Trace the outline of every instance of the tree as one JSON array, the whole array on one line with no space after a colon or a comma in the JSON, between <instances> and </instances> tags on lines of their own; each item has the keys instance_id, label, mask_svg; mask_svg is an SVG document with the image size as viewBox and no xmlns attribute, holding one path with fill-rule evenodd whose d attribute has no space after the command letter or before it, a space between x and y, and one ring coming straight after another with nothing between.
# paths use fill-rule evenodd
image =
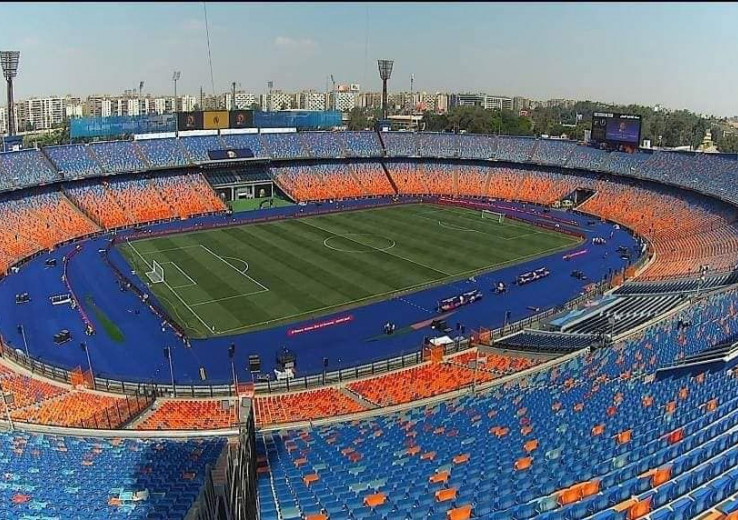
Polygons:
<instances>
[{"instance_id":1,"label":"tree","mask_svg":"<svg viewBox=\"0 0 738 520\"><path fill-rule=\"evenodd\" d=\"M717 139L716 144L720 152L725 153L738 153L738 134L734 133L726 133L722 135ZM714 132L712 136L715 136Z\"/></svg>"},{"instance_id":2,"label":"tree","mask_svg":"<svg viewBox=\"0 0 738 520\"><path fill-rule=\"evenodd\" d=\"M361 108L355 107L349 113L348 129L353 131L362 130L369 128L370 124L368 119L365 113Z\"/></svg>"}]
</instances>

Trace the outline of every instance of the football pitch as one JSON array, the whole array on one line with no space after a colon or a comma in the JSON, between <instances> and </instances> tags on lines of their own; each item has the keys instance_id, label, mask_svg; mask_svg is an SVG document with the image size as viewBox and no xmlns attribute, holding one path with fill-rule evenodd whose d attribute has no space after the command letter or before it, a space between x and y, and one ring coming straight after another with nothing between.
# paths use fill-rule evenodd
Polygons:
<instances>
[{"instance_id":1,"label":"football pitch","mask_svg":"<svg viewBox=\"0 0 738 520\"><path fill-rule=\"evenodd\" d=\"M411 204L346 212L192 232L125 243L118 246L137 276L149 284L151 290L172 316L194 338L238 333L317 316L391 297L395 294L468 277L474 274L566 249L577 242L576 238L507 219L482 218L481 211L428 204ZM148 274L156 261L165 275L162 283L152 283Z\"/></svg>"}]
</instances>

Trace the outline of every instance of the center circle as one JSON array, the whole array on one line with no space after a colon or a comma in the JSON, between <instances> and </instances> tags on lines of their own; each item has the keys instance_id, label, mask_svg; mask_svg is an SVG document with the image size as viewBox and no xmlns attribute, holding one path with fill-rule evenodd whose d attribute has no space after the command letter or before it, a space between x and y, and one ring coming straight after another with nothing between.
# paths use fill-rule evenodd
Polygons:
<instances>
[{"instance_id":1,"label":"center circle","mask_svg":"<svg viewBox=\"0 0 738 520\"><path fill-rule=\"evenodd\" d=\"M377 251L386 251L396 246L395 241L387 238L367 233L348 233L344 235L337 235L326 238L323 243L325 247L336 251L348 253L367 253Z\"/></svg>"}]
</instances>

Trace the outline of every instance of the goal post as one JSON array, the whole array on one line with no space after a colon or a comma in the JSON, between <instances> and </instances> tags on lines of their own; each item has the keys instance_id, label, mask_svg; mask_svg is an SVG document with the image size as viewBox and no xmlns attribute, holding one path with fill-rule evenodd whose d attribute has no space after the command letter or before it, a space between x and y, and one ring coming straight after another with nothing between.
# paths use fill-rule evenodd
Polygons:
<instances>
[{"instance_id":1,"label":"goal post","mask_svg":"<svg viewBox=\"0 0 738 520\"><path fill-rule=\"evenodd\" d=\"M160 283L164 282L164 272L163 268L156 260L152 260L151 271L146 272L147 277L150 279L151 283Z\"/></svg>"},{"instance_id":2,"label":"goal post","mask_svg":"<svg viewBox=\"0 0 738 520\"><path fill-rule=\"evenodd\" d=\"M504 214L502 213L492 211L488 210L481 210L481 215L482 219L491 219L495 220L499 223L502 223L504 219Z\"/></svg>"}]
</instances>

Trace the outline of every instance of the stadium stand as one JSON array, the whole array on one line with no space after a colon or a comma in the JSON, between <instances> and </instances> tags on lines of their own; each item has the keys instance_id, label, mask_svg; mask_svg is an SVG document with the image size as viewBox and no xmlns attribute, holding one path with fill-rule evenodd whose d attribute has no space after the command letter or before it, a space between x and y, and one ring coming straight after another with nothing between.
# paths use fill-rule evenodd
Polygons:
<instances>
[{"instance_id":1,"label":"stadium stand","mask_svg":"<svg viewBox=\"0 0 738 520\"><path fill-rule=\"evenodd\" d=\"M0 267L4 273L14 263L31 254L44 249L51 249L60 243L99 231L98 227L86 217L62 194L56 191L43 191L33 195L29 194L22 198L8 198L0 203L0 218L4 225L0 233Z\"/></svg>"},{"instance_id":2,"label":"stadium stand","mask_svg":"<svg viewBox=\"0 0 738 520\"><path fill-rule=\"evenodd\" d=\"M82 391L71 391L62 394L56 398L47 399L12 413L11 417L16 421L55 426L102 429L118 429L127 423L148 404L143 398L137 399L130 399Z\"/></svg>"},{"instance_id":3,"label":"stadium stand","mask_svg":"<svg viewBox=\"0 0 738 520\"><path fill-rule=\"evenodd\" d=\"M460 139L457 134L447 133L440 133L436 134L430 133L421 133L419 136L419 154L424 157L460 157Z\"/></svg>"},{"instance_id":4,"label":"stadium stand","mask_svg":"<svg viewBox=\"0 0 738 520\"><path fill-rule=\"evenodd\" d=\"M487 168L468 165L459 165L457 172L457 195L471 197L483 197L487 195L489 176L489 172Z\"/></svg>"},{"instance_id":5,"label":"stadium stand","mask_svg":"<svg viewBox=\"0 0 738 520\"><path fill-rule=\"evenodd\" d=\"M79 144L68 145L47 147L42 150L50 159L64 178L70 180L85 178L103 174L102 166L89 154L87 145Z\"/></svg>"},{"instance_id":6,"label":"stadium stand","mask_svg":"<svg viewBox=\"0 0 738 520\"><path fill-rule=\"evenodd\" d=\"M308 153L304 147L302 141L297 133L268 133L266 134L259 134L263 150L266 150L273 159L282 158L286 159L290 158L307 157Z\"/></svg>"},{"instance_id":7,"label":"stadium stand","mask_svg":"<svg viewBox=\"0 0 738 520\"><path fill-rule=\"evenodd\" d=\"M394 195L394 191L379 163L359 163L355 164L337 163L325 163L323 164L297 164L272 168L272 174L274 178L293 199L300 201L324 200L383 195Z\"/></svg>"},{"instance_id":8,"label":"stadium stand","mask_svg":"<svg viewBox=\"0 0 738 520\"><path fill-rule=\"evenodd\" d=\"M687 279L667 281L643 282L634 281L620 287L612 293L616 295L638 295L675 293L682 294L702 291L706 291L738 283L738 271L713 277L705 277L705 279Z\"/></svg>"},{"instance_id":9,"label":"stadium stand","mask_svg":"<svg viewBox=\"0 0 738 520\"><path fill-rule=\"evenodd\" d=\"M726 371L658 381L653 378L654 369L683 352L703 350L736 326L736 314L727 315L725 304L736 305L736 292L704 300L694 309L695 324L685 332L670 321L651 328L644 335L607 349L600 349L531 376L478 395L469 395L435 404L371 418L316 427L310 430L292 430L263 434L263 454L270 463L266 474L276 501L266 507L334 517L435 518L638 518L649 512L651 518L694 518L738 491L738 447L737 377ZM712 321L728 320L730 328L715 336Z\"/></svg>"},{"instance_id":10,"label":"stadium stand","mask_svg":"<svg viewBox=\"0 0 738 520\"><path fill-rule=\"evenodd\" d=\"M40 150L34 149L2 153L0 156L0 190L6 190L45 184L59 180L60 176L55 170Z\"/></svg>"},{"instance_id":11,"label":"stadium stand","mask_svg":"<svg viewBox=\"0 0 738 520\"><path fill-rule=\"evenodd\" d=\"M493 136L469 134L463 134L459 136L460 138L460 155L462 158L475 159L488 159L495 156L497 148L498 139Z\"/></svg>"},{"instance_id":12,"label":"stadium stand","mask_svg":"<svg viewBox=\"0 0 738 520\"><path fill-rule=\"evenodd\" d=\"M376 133L368 131L361 131L357 132L340 132L335 135L341 144L341 148L344 150L347 157L380 157L383 155L381 143Z\"/></svg>"},{"instance_id":13,"label":"stadium stand","mask_svg":"<svg viewBox=\"0 0 738 520\"><path fill-rule=\"evenodd\" d=\"M109 142L99 142L88 144L88 153L95 158L105 171L112 173L139 171L144 171L147 167L138 155L138 150L133 141L111 141Z\"/></svg>"},{"instance_id":14,"label":"stadium stand","mask_svg":"<svg viewBox=\"0 0 738 520\"><path fill-rule=\"evenodd\" d=\"M577 147L575 142L570 141L551 139L540 139L531 157L531 161L545 164L562 166L569 161L571 155Z\"/></svg>"},{"instance_id":15,"label":"stadium stand","mask_svg":"<svg viewBox=\"0 0 738 520\"><path fill-rule=\"evenodd\" d=\"M136 141L134 146L140 151L141 155L151 167L179 167L188 165L188 161L178 139L142 139Z\"/></svg>"},{"instance_id":16,"label":"stadium stand","mask_svg":"<svg viewBox=\"0 0 738 520\"><path fill-rule=\"evenodd\" d=\"M184 218L194 215L224 211L226 207L213 191L203 177L198 174L187 174L133 179L113 178L100 184L77 184L65 189L71 199L87 214L104 229L111 229L139 223L175 218Z\"/></svg>"},{"instance_id":17,"label":"stadium stand","mask_svg":"<svg viewBox=\"0 0 738 520\"><path fill-rule=\"evenodd\" d=\"M580 145L575 145L566 163L566 166L588 170L601 171L605 162L608 158L608 153L588 146Z\"/></svg>"},{"instance_id":18,"label":"stadium stand","mask_svg":"<svg viewBox=\"0 0 738 520\"><path fill-rule=\"evenodd\" d=\"M600 336L593 334L567 334L554 332L534 330L525 330L504 338L495 342L494 346L497 348L550 354L554 353L567 353L590 347L598 342Z\"/></svg>"},{"instance_id":19,"label":"stadium stand","mask_svg":"<svg viewBox=\"0 0 738 520\"><path fill-rule=\"evenodd\" d=\"M208 136L188 136L180 138L180 143L191 162L204 162L210 160L208 153L210 151L224 149L224 145L218 136L212 135Z\"/></svg>"},{"instance_id":20,"label":"stadium stand","mask_svg":"<svg viewBox=\"0 0 738 520\"><path fill-rule=\"evenodd\" d=\"M640 296L617 298L612 305L601 311L596 311L590 314L584 312L581 319L572 325L563 327L562 331L574 334L591 334L598 335L611 333L616 336L639 326L661 315L674 309L685 302L681 295L666 295L645 297Z\"/></svg>"},{"instance_id":21,"label":"stadium stand","mask_svg":"<svg viewBox=\"0 0 738 520\"><path fill-rule=\"evenodd\" d=\"M416 163L404 161L391 161L386 164L388 172L396 184L399 194L430 194L431 192L424 179L419 168L417 167Z\"/></svg>"},{"instance_id":22,"label":"stadium stand","mask_svg":"<svg viewBox=\"0 0 738 520\"><path fill-rule=\"evenodd\" d=\"M496 158L503 160L517 162L522 162L529 161L534 148L540 141L532 138L526 138L499 136L497 140L497 147Z\"/></svg>"},{"instance_id":23,"label":"stadium stand","mask_svg":"<svg viewBox=\"0 0 738 520\"><path fill-rule=\"evenodd\" d=\"M407 157L419 155L419 134L412 132L383 132L382 137L388 157Z\"/></svg>"},{"instance_id":24,"label":"stadium stand","mask_svg":"<svg viewBox=\"0 0 738 520\"><path fill-rule=\"evenodd\" d=\"M386 375L349 384L347 387L369 401L381 406L385 406L409 402L446 393L472 385L475 378L478 383L491 381L495 377L527 369L534 365L535 361L526 358L502 356L488 354L480 356L480 366L477 371L468 365L476 356L476 352L470 352L450 359L446 362L439 364L431 363L392 373Z\"/></svg>"},{"instance_id":25,"label":"stadium stand","mask_svg":"<svg viewBox=\"0 0 738 520\"><path fill-rule=\"evenodd\" d=\"M350 396L335 388L324 388L314 391L298 393L278 394L263 396L257 396L253 401L256 423L263 426L280 423L305 421L328 417L332 417L354 413L366 410L366 407Z\"/></svg>"},{"instance_id":26,"label":"stadium stand","mask_svg":"<svg viewBox=\"0 0 738 520\"><path fill-rule=\"evenodd\" d=\"M308 152L311 157L322 158L338 158L346 155L341 142L338 137L340 133L332 132L302 132L298 134L304 148Z\"/></svg>"},{"instance_id":27,"label":"stadium stand","mask_svg":"<svg viewBox=\"0 0 738 520\"><path fill-rule=\"evenodd\" d=\"M145 430L208 430L232 428L237 424L237 409L235 403L227 400L160 400L155 405L155 410L136 425L136 429Z\"/></svg>"},{"instance_id":28,"label":"stadium stand","mask_svg":"<svg viewBox=\"0 0 738 520\"><path fill-rule=\"evenodd\" d=\"M0 433L0 444L3 455L4 484L0 490L0 518L22 518L111 520L127 518L142 518L165 520L183 520L205 481L207 465L214 465L225 445L225 440L210 438L186 441L129 439L102 439L15 432ZM50 485L50 476L53 476L54 485Z\"/></svg>"},{"instance_id":29,"label":"stadium stand","mask_svg":"<svg viewBox=\"0 0 738 520\"><path fill-rule=\"evenodd\" d=\"M643 278L670 277L698 272L700 265L707 265L718 271L734 268L738 246L738 228L735 214L730 210L721 210L712 202L694 199L688 195L650 190L621 182L616 183L608 180L598 180L590 186L596 191L596 195L584 202L580 209L626 225L651 241L655 249L657 261L644 271Z\"/></svg>"},{"instance_id":30,"label":"stadium stand","mask_svg":"<svg viewBox=\"0 0 738 520\"><path fill-rule=\"evenodd\" d=\"M150 182L155 186L161 197L174 211L174 215L184 219L197 215L219 212L225 210L226 206L210 187L206 180L199 173L173 176L161 176L152 178Z\"/></svg>"},{"instance_id":31,"label":"stadium stand","mask_svg":"<svg viewBox=\"0 0 738 520\"><path fill-rule=\"evenodd\" d=\"M396 193L380 163L374 162L361 162L347 165L346 166L360 185L364 193L371 196L394 196Z\"/></svg>"},{"instance_id":32,"label":"stadium stand","mask_svg":"<svg viewBox=\"0 0 738 520\"><path fill-rule=\"evenodd\" d=\"M264 157L266 155L262 149L258 134L253 133L251 134L235 134L221 135L221 139L226 149L250 149L255 157Z\"/></svg>"}]
</instances>

